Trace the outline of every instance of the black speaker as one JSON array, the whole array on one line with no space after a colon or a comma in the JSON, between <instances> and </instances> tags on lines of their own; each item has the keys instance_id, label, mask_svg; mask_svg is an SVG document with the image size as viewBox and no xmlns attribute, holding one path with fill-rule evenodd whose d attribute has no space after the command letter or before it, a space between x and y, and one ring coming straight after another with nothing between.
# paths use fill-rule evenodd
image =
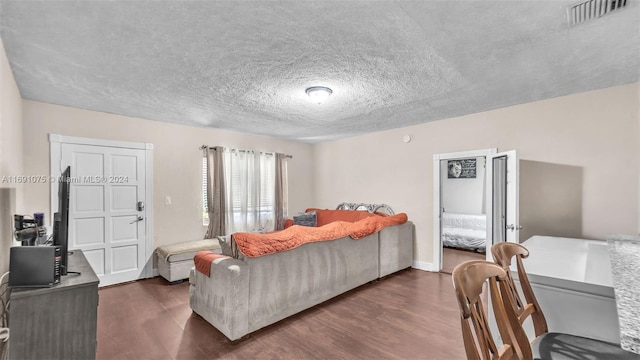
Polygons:
<instances>
[{"instance_id":1,"label":"black speaker","mask_svg":"<svg viewBox=\"0 0 640 360\"><path fill-rule=\"evenodd\" d=\"M18 246L10 248L10 261L9 288L34 287L49 287L54 286L60 283L61 275L60 271L61 251L60 247L56 246Z\"/></svg>"}]
</instances>

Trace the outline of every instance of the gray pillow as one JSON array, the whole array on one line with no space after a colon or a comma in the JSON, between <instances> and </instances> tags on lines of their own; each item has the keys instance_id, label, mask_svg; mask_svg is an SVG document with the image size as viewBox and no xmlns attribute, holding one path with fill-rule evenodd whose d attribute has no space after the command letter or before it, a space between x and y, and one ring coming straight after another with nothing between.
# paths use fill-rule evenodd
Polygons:
<instances>
[{"instance_id":1,"label":"gray pillow","mask_svg":"<svg viewBox=\"0 0 640 360\"><path fill-rule=\"evenodd\" d=\"M221 247L221 251L223 255L229 256L240 260L244 260L244 256L238 249L234 239L231 234L226 236L219 236L217 237Z\"/></svg>"},{"instance_id":2,"label":"gray pillow","mask_svg":"<svg viewBox=\"0 0 640 360\"><path fill-rule=\"evenodd\" d=\"M231 243L231 236L229 235L227 236L218 236L217 238L219 243L221 247L221 253L224 255L228 256L232 256L231 246L230 241Z\"/></svg>"},{"instance_id":3,"label":"gray pillow","mask_svg":"<svg viewBox=\"0 0 640 360\"><path fill-rule=\"evenodd\" d=\"M317 215L315 211L310 212L306 213L301 213L296 216L293 216L293 221L294 225L299 225L303 226L316 227L317 225Z\"/></svg>"}]
</instances>

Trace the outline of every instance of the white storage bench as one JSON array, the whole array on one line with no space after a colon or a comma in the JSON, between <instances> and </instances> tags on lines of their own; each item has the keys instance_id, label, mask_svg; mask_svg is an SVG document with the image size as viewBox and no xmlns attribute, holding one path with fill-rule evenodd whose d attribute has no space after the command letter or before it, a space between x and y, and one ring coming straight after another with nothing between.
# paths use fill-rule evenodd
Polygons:
<instances>
[{"instance_id":1,"label":"white storage bench","mask_svg":"<svg viewBox=\"0 0 640 360\"><path fill-rule=\"evenodd\" d=\"M217 253L221 253L220 245L217 239L206 239L202 240L189 241L161 246L156 249L156 253L158 258L158 270L160 275L172 284L181 282L189 277L190 270L194 265L193 258L197 252L208 250Z\"/></svg>"}]
</instances>

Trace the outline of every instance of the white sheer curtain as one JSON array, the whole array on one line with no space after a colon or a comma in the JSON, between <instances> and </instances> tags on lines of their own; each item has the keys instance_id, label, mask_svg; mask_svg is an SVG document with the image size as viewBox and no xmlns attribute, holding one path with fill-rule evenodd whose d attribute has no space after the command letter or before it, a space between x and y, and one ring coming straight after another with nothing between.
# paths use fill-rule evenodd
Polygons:
<instances>
[{"instance_id":1,"label":"white sheer curtain","mask_svg":"<svg viewBox=\"0 0 640 360\"><path fill-rule=\"evenodd\" d=\"M276 225L274 212L275 200L275 155L249 151L241 151L225 149L224 156L224 169L226 193L226 227L228 233L239 232L264 232L273 231Z\"/></svg>"}]
</instances>

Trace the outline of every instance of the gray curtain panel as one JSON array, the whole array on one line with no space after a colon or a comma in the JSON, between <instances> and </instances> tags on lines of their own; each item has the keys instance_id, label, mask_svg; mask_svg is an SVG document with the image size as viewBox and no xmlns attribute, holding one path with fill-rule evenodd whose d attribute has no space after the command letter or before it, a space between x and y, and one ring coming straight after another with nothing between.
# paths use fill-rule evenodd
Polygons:
<instances>
[{"instance_id":1,"label":"gray curtain panel","mask_svg":"<svg viewBox=\"0 0 640 360\"><path fill-rule=\"evenodd\" d=\"M275 220L275 230L283 230L286 217L287 219L288 198L287 187L288 189L287 178L287 162L286 155L278 153L276 153L275 170L275 202L274 206Z\"/></svg>"},{"instance_id":2,"label":"gray curtain panel","mask_svg":"<svg viewBox=\"0 0 640 360\"><path fill-rule=\"evenodd\" d=\"M205 237L207 239L212 239L218 236L226 235L225 222L226 211L225 206L226 201L225 196L224 171L223 156L224 148L220 147L206 148L207 168L207 197L208 207L209 225Z\"/></svg>"}]
</instances>

